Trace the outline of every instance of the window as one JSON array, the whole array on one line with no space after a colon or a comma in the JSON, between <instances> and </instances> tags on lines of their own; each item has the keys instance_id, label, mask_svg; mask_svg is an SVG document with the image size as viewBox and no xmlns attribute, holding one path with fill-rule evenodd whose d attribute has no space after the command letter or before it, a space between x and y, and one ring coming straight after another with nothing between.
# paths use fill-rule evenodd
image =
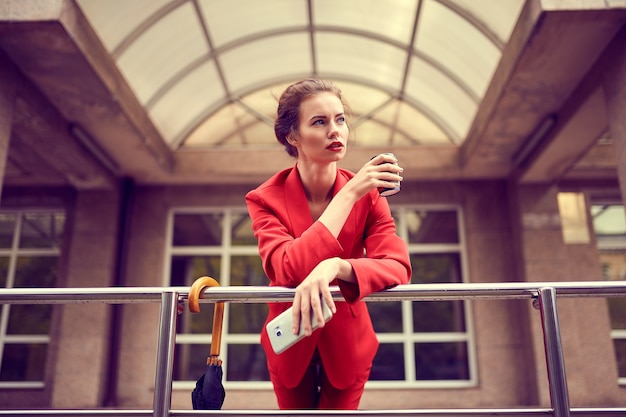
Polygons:
<instances>
[{"instance_id":1,"label":"window","mask_svg":"<svg viewBox=\"0 0 626 417\"><path fill-rule=\"evenodd\" d=\"M461 301L420 302L399 301L395 302L372 302L368 305L381 345L374 362L368 387L458 387L473 384L475 380L471 327L468 323L468 303ZM269 282L263 271L249 217L245 208L178 210L171 215L169 271L172 286L190 286L197 277L207 275L217 279L221 285L246 285L265 286ZM465 271L461 216L456 208L430 208L398 207L393 209L399 235L408 242L413 270L412 283L458 283L464 281ZM224 383L227 388L271 388L264 353L259 343L259 335L267 314L267 305L256 303L226 303L222 335L222 347L220 355L223 360ZM210 348L213 308L211 304L204 304L200 314L181 314L177 326L177 342L174 360L174 388L189 389L202 374Z\"/></svg>"},{"instance_id":2,"label":"window","mask_svg":"<svg viewBox=\"0 0 626 417\"><path fill-rule=\"evenodd\" d=\"M591 210L598 246L603 280L626 280L626 214L622 204L593 204ZM607 298L612 330L611 335L614 345L618 370L618 381L620 385L626 385L626 298L621 297L617 298Z\"/></svg>"},{"instance_id":3,"label":"window","mask_svg":"<svg viewBox=\"0 0 626 417\"><path fill-rule=\"evenodd\" d=\"M249 216L245 208L195 211L177 211L173 214L171 224L170 272L171 286L189 286L200 276L214 277L223 286L265 286L269 282L263 271ZM222 347L220 356L223 361L224 383L231 387L244 383L248 388L253 381L269 381L264 352L259 343L259 336L267 314L267 305L260 303L226 303L222 332ZM189 383L199 378L204 371L206 359L210 352L210 336L213 320L213 308L211 304L203 304L199 314L180 314L177 326L177 340L174 359L174 387L186 388Z\"/></svg>"},{"instance_id":4,"label":"window","mask_svg":"<svg viewBox=\"0 0 626 417\"><path fill-rule=\"evenodd\" d=\"M57 267L60 254L65 220L64 213L57 211L1 211L0 216L0 285L6 288L54 287L57 279ZM52 309L51 305L36 305L4 304L0 308L0 388L41 388L44 384L44 371L50 338L49 334Z\"/></svg>"},{"instance_id":5,"label":"window","mask_svg":"<svg viewBox=\"0 0 626 417\"><path fill-rule=\"evenodd\" d=\"M367 304L380 342L380 347L374 362L368 386L375 387L407 386L416 387L455 387L472 385L475 379L473 345L471 341L471 327L468 322L469 314L467 301L422 301L374 302ZM441 207L430 208L414 207L394 207L392 212L396 222L398 234L407 241L413 270L412 283L460 283L464 281L465 271L461 216L457 208Z\"/></svg>"}]
</instances>

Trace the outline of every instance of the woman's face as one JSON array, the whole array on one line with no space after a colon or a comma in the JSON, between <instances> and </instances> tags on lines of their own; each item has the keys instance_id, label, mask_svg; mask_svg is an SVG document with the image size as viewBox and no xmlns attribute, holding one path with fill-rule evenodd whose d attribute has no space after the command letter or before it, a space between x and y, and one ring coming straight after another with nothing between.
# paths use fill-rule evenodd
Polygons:
<instances>
[{"instance_id":1,"label":"woman's face","mask_svg":"<svg viewBox=\"0 0 626 417\"><path fill-rule=\"evenodd\" d=\"M340 99L332 93L324 92L307 98L300 103L299 133L294 144L298 149L298 160L307 162L326 163L338 161L345 156L349 131L343 106Z\"/></svg>"}]
</instances>

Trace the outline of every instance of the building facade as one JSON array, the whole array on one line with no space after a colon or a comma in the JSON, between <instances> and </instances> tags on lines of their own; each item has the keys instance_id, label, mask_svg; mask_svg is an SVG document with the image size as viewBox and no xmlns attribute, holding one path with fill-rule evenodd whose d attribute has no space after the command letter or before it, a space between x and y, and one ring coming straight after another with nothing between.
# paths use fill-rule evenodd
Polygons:
<instances>
[{"instance_id":1,"label":"building facade","mask_svg":"<svg viewBox=\"0 0 626 417\"><path fill-rule=\"evenodd\" d=\"M294 164L281 149L169 149L122 77L114 68L77 1L10 1L0 4L0 147L2 190L0 206L0 262L3 287L146 287L189 286L195 278L208 274L224 285L264 285L268 282L261 267L243 196L275 171ZM389 199L399 235L407 241L413 267L412 283L570 282L624 279L626 164L626 3L524 1L510 38L463 143L457 146L425 146L357 147L344 164L349 169L378 151L392 150L406 169L401 192ZM544 407L550 404L541 319L530 300L470 300L431 302L369 302L369 306L381 346L360 406L366 409ZM122 304L77 303L64 305L3 305L0 320L0 408L150 408L153 402L159 306L144 303ZM626 320L622 300L594 297L559 299L558 306L570 401L574 407L623 407L626 403ZM224 409L276 409L276 403L257 336L266 317L264 304L227 304L222 343L227 394ZM191 408L190 395L210 347L211 310L205 303L199 316L185 311L178 315L172 407ZM96 138L95 147L79 141L80 131Z\"/></svg>"}]
</instances>

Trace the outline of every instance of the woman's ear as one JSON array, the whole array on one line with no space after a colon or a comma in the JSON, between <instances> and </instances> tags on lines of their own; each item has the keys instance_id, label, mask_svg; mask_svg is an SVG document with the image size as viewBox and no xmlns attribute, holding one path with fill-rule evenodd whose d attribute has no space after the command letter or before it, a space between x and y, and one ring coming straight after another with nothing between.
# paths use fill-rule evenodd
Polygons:
<instances>
[{"instance_id":1,"label":"woman's ear","mask_svg":"<svg viewBox=\"0 0 626 417\"><path fill-rule=\"evenodd\" d=\"M288 134L286 138L288 143L293 146L295 146L297 142L297 135L292 132Z\"/></svg>"}]
</instances>

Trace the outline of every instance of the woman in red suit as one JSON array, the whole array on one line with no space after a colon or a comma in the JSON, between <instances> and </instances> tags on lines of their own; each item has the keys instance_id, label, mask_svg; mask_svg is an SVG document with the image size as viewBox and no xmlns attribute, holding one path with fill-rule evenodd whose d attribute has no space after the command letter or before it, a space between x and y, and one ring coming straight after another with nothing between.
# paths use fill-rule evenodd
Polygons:
<instances>
[{"instance_id":1,"label":"woman in red suit","mask_svg":"<svg viewBox=\"0 0 626 417\"><path fill-rule=\"evenodd\" d=\"M392 155L382 154L365 163L356 174L337 167L337 162L345 157L349 132L342 94L333 84L322 80L303 80L288 87L280 97L275 124L275 133L278 140L296 160L295 166L279 172L245 197L265 271L273 286L284 286L296 288L294 299L293 332L298 334L301 319L306 337L280 354L274 354L267 333L264 329L261 338L279 407L283 409L357 409L379 344L366 305L361 299L374 292L409 282L411 275L411 267L406 243L397 236L394 222L386 199L379 195L378 188L395 187L401 179L401 169ZM290 303L270 303L267 322L290 307ZM346 302L333 302L329 285L338 285ZM323 298L335 315L324 325L321 304ZM322 326L313 332L311 326L311 311Z\"/></svg>"}]
</instances>

